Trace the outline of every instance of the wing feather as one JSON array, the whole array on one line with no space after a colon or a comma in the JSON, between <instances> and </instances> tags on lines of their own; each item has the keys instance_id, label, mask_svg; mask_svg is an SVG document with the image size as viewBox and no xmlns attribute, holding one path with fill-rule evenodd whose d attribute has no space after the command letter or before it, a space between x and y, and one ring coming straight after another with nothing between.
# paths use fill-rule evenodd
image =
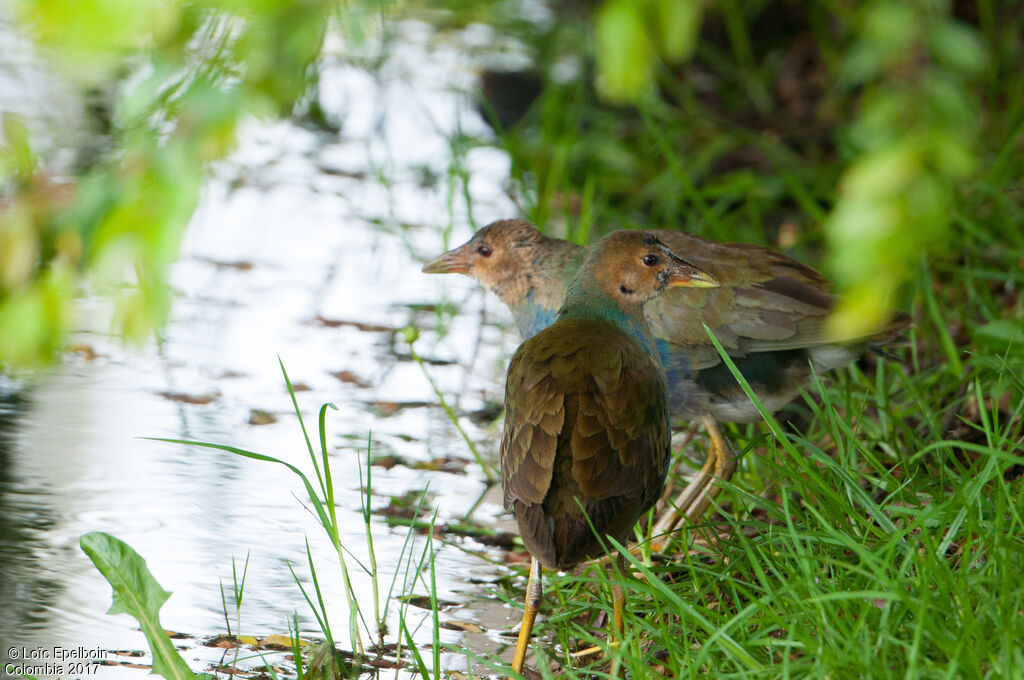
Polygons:
<instances>
[{"instance_id":1,"label":"wing feather","mask_svg":"<svg viewBox=\"0 0 1024 680\"><path fill-rule=\"evenodd\" d=\"M517 351L510 364L506 389L505 427L501 447L501 464L506 508L515 510L526 545L546 566L567 566L600 552L601 546L589 528L588 518L600 535L611 534L623 540L637 519L660 495L667 466L670 434L667 416L667 387L658 361L644 353L634 339L610 324L583 320L564 321L526 341Z\"/></svg>"}]
</instances>

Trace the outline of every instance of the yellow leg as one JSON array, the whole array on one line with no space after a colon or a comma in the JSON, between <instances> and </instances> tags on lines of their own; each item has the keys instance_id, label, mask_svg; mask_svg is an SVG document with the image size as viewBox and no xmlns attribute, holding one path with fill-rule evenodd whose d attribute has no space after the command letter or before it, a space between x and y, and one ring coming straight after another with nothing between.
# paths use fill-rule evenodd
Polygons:
<instances>
[{"instance_id":1,"label":"yellow leg","mask_svg":"<svg viewBox=\"0 0 1024 680\"><path fill-rule=\"evenodd\" d=\"M626 578L627 573L627 561L621 550L618 554L618 577L612 586L613 602L614 623L616 631L616 637L612 644L615 645L621 644L624 637L624 622L625 594L620 580ZM619 666L618 659L614 659L610 675L613 677L621 677L622 670Z\"/></svg>"},{"instance_id":2,"label":"yellow leg","mask_svg":"<svg viewBox=\"0 0 1024 680\"><path fill-rule=\"evenodd\" d=\"M521 674L528 648L534 622L542 600L543 588L540 562L535 558L531 558L531 565L524 606L524 613L519 633L512 666L514 672Z\"/></svg>"},{"instance_id":3,"label":"yellow leg","mask_svg":"<svg viewBox=\"0 0 1024 680\"><path fill-rule=\"evenodd\" d=\"M719 486L713 483L715 479L726 481L731 478L737 466L734 450L719 430L715 419L707 412L701 420L709 436L710 444L706 460L700 471L675 500L674 507L668 509L656 523L652 533L656 536L667 534L676 528L681 518L685 516L689 523L693 523L702 516L719 490Z\"/></svg>"},{"instance_id":4,"label":"yellow leg","mask_svg":"<svg viewBox=\"0 0 1024 680\"><path fill-rule=\"evenodd\" d=\"M613 583L612 588L614 624L617 635L617 639L621 640L624 634L624 619L625 599L624 590L619 579L625 579L627 572L627 562L625 556L619 551L617 561L619 574L617 579Z\"/></svg>"},{"instance_id":5,"label":"yellow leg","mask_svg":"<svg viewBox=\"0 0 1024 680\"><path fill-rule=\"evenodd\" d=\"M617 558L618 575L613 579L612 588L613 614L613 623L615 630L615 636L609 636L610 644L617 645L624 635L624 622L625 596L621 581L628 574L627 567L627 560L623 554L619 551ZM571 656L575 658L583 658L601 653L603 649L599 645L575 652Z\"/></svg>"},{"instance_id":6,"label":"yellow leg","mask_svg":"<svg viewBox=\"0 0 1024 680\"><path fill-rule=\"evenodd\" d=\"M711 446L707 457L714 458L713 478L722 481L728 481L735 471L737 464L735 453L728 441L721 433L714 418L709 414L705 414L702 418L702 422L709 435ZM689 506L683 509L688 522L694 522L703 515L710 505L712 500L719 492L721 487L709 480L702 491Z\"/></svg>"}]
</instances>

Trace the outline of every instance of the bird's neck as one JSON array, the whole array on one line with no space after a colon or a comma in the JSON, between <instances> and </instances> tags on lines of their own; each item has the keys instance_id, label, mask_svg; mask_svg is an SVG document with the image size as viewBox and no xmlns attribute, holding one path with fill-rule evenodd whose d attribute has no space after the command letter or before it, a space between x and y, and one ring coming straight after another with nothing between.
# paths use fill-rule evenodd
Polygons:
<instances>
[{"instance_id":1,"label":"bird's neck","mask_svg":"<svg viewBox=\"0 0 1024 680\"><path fill-rule=\"evenodd\" d=\"M558 309L547 307L537 301L531 289L523 302L509 307L513 315L514 322L521 336L525 340L551 325L557 319Z\"/></svg>"},{"instance_id":2,"label":"bird's neck","mask_svg":"<svg viewBox=\"0 0 1024 680\"><path fill-rule=\"evenodd\" d=\"M645 353L660 361L660 356L652 333L647 323L642 305L632 304L624 304L620 301L599 293L600 287L592 272L582 271L569 287L563 305L559 311L558 319L587 319L609 323L618 327L633 337Z\"/></svg>"},{"instance_id":3,"label":"bird's neck","mask_svg":"<svg viewBox=\"0 0 1024 680\"><path fill-rule=\"evenodd\" d=\"M495 292L510 309L522 337L526 339L555 322L573 276L579 270L586 251L573 243L559 239L548 239L528 256L533 258L529 267Z\"/></svg>"}]
</instances>

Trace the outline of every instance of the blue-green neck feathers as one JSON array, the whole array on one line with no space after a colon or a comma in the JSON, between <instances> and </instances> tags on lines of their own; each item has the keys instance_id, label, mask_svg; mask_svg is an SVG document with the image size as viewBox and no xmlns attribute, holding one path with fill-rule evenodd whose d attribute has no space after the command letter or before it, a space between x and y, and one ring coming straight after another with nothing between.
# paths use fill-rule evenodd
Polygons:
<instances>
[{"instance_id":1,"label":"blue-green neck feathers","mask_svg":"<svg viewBox=\"0 0 1024 680\"><path fill-rule=\"evenodd\" d=\"M651 331L644 316L643 305L621 301L604 293L593 272L589 267L584 267L570 285L565 297L565 301L558 313L557 319L581 318L605 322L620 328L635 339L644 352L660 362L660 356Z\"/></svg>"}]
</instances>

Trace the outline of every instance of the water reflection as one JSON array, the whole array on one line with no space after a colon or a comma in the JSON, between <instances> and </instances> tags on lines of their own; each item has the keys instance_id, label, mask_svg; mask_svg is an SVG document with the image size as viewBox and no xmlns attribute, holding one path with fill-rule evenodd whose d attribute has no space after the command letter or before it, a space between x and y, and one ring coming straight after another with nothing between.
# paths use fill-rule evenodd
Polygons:
<instances>
[{"instance_id":1,"label":"water reflection","mask_svg":"<svg viewBox=\"0 0 1024 680\"><path fill-rule=\"evenodd\" d=\"M27 630L38 630L46 621L45 610L52 605L61 590L58 581L50 576L24 581L11 578L9 574L31 570L33 557L42 551L42 543L37 537L54 527L51 495L40 488L38 480L31 483L17 479L13 458L20 427L19 417L30 407L25 396L17 393L0 393L0 564L5 565L5 575L0 580L0 609L19 622Z\"/></svg>"},{"instance_id":2,"label":"water reflection","mask_svg":"<svg viewBox=\"0 0 1024 680\"><path fill-rule=\"evenodd\" d=\"M231 587L232 567L250 559L242 609L243 633L284 632L295 611L304 630L316 629L285 561L305 578L305 540L308 535L335 632L347 630L348 615L336 560L310 512L300 503L302 485L282 468L220 453L150 441L139 437L188 438L226 443L276 456L308 469L307 452L277 365L279 355L299 389L296 397L312 431L320 403L334 402L327 429L341 513L347 518L343 542L359 560L367 556L359 472L371 431L374 453L413 463L441 459L460 461L455 473L406 465L374 468L373 509L385 508L392 497L429 489L441 521L469 514L488 523L500 512L496 495L482 498L488 487L460 436L440 408L422 369L410 359L399 329L413 324L424 332L415 349L432 361L427 368L485 454L494 457L498 434L486 418L474 420L468 413L492 413L500 395L504 361L517 341L497 307L468 282L419 274L422 259L446 249L441 233L452 225L452 241L468 238L472 225L518 212L501 190L509 165L503 154L485 145L457 155L469 179L467 205L461 188L449 182L455 135L488 135L466 92L469 57L450 44L436 45L424 24L403 24L377 70L349 67L338 44L330 49L321 86L322 104L341 133L306 129L293 122L247 125L236 156L214 169L174 270L175 312L159 343L138 351L125 350L105 337L107 311L101 300L83 300L79 353L26 395L9 391L0 405L0 608L0 638L5 646L145 649L144 639L128 616L106 616L111 590L77 546L86 531L108 531L134 546L172 597L161 611L164 627L203 636L225 632L221 584ZM485 616L468 595L499 574L485 562L438 542L439 597L473 607L444 613L455 620ZM377 517L373 524L377 560L388 583L407 533ZM429 612L411 616L419 640L430 641ZM369 594L370 579L350 562L356 593ZM484 636L477 651L503 647L501 640ZM459 643L460 632L443 630L442 642ZM391 603L390 635L398 631ZM464 659L445 657L464 670Z\"/></svg>"}]
</instances>

